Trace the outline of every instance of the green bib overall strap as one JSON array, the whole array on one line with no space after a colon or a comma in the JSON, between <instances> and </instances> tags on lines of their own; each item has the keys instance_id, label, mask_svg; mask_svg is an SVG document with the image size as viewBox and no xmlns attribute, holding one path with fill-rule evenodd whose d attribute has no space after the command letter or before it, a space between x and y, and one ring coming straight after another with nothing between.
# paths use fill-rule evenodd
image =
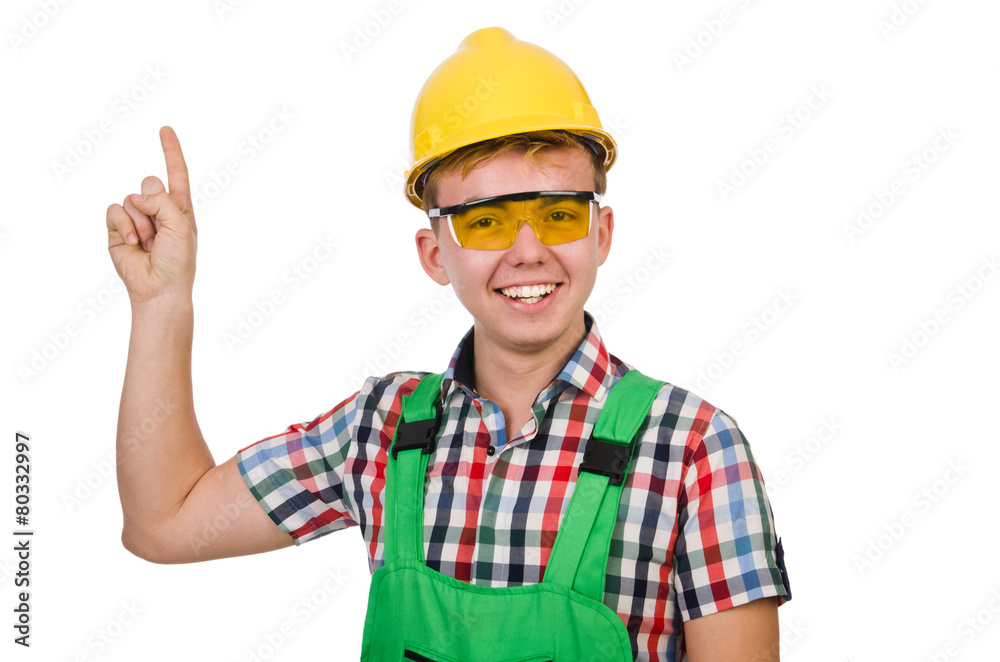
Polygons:
<instances>
[{"instance_id":1,"label":"green bib overall strap","mask_svg":"<svg viewBox=\"0 0 1000 662\"><path fill-rule=\"evenodd\" d=\"M559 528L542 583L504 588L473 585L435 571L425 565L423 549L423 499L428 457L434 448L440 418L439 401L442 375L425 376L411 396L403 396L402 414L388 458L384 512L384 563L372 577L361 659L367 662L414 660L426 662L564 662L595 659L613 662L627 662L633 659L628 631L617 613L602 603L610 540L616 523L622 487L630 467L633 439L662 383L631 370L611 390L586 447L574 493Z\"/></svg>"},{"instance_id":2,"label":"green bib overall strap","mask_svg":"<svg viewBox=\"0 0 1000 662\"><path fill-rule=\"evenodd\" d=\"M559 529L543 580L573 587L575 591L599 601L603 598L606 571L611 537L616 521L623 484L630 467L633 440L663 382L654 380L632 369L610 390L586 449L569 507Z\"/></svg>"},{"instance_id":3,"label":"green bib overall strap","mask_svg":"<svg viewBox=\"0 0 1000 662\"><path fill-rule=\"evenodd\" d=\"M397 427L391 451L392 460L387 464L384 543L385 564L396 560L414 560L423 563L423 495L428 456L433 451L439 419L440 387L444 373L425 375L411 395L402 397L402 417ZM399 452L420 448L420 453L404 453L399 459ZM401 490L402 498L398 497L397 489Z\"/></svg>"}]
</instances>

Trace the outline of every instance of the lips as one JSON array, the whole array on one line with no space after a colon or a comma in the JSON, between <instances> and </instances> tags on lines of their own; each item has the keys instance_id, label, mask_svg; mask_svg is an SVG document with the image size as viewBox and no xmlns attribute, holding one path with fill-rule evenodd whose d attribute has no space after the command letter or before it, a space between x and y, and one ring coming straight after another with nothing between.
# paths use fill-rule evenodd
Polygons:
<instances>
[{"instance_id":1,"label":"lips","mask_svg":"<svg viewBox=\"0 0 1000 662\"><path fill-rule=\"evenodd\" d=\"M500 288L500 292L509 298L521 300L527 302L533 302L539 300L554 291L557 286L555 283L544 283L540 284L515 286Z\"/></svg>"}]
</instances>

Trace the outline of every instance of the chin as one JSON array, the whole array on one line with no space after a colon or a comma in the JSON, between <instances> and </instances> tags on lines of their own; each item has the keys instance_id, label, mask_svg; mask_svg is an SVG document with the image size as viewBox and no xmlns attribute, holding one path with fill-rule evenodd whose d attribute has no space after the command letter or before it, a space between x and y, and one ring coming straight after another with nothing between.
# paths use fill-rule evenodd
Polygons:
<instances>
[{"instance_id":1,"label":"chin","mask_svg":"<svg viewBox=\"0 0 1000 662\"><path fill-rule=\"evenodd\" d=\"M557 346L564 350L569 349L569 345L575 348L580 339L570 332L576 317L570 320L524 320L517 323L518 328L512 332L509 321L505 326L502 319L494 328L502 329L499 333L491 332L489 328L484 325L478 325L494 342L505 346L520 353L530 354L545 352Z\"/></svg>"}]
</instances>

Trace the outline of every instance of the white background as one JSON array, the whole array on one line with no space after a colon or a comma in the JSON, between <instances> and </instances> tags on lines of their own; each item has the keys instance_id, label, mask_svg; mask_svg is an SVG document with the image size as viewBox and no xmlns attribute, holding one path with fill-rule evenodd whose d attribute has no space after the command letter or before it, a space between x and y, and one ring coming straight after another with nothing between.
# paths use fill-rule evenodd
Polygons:
<instances>
[{"instance_id":1,"label":"white background","mask_svg":"<svg viewBox=\"0 0 1000 662\"><path fill-rule=\"evenodd\" d=\"M358 659L369 575L357 529L268 555L185 566L156 566L133 557L119 545L121 514L112 466L117 413L129 337L130 310L106 250L105 211L153 174L166 178L156 130L168 123L179 133L195 189L212 198L198 208L199 242L193 375L199 424L219 463L246 445L327 410L352 392L368 361L394 369L441 370L471 319L420 271L410 237L425 221L401 194L410 109L423 80L472 30L496 24L559 55L578 73L621 148L605 201L617 212L614 248L599 277L590 307L619 302L599 323L610 351L649 374L691 388L738 419L766 478L795 597L781 609L784 660L995 660L1000 640L1000 577L996 562L997 346L999 278L986 264L1000 253L996 203L1000 5L992 2L849 1L824 3L783 0L657 4L619 1L468 3L432 0L350 3L217 3L48 2L5 1L0 52L3 212L0 216L0 286L3 296L0 486L3 537L13 531L14 431L32 436L32 649L13 645L13 536L0 545L0 658L40 660L248 660L252 650L274 659ZM286 299L239 344L228 348L225 338L276 288ZM259 151L244 142L267 127L276 110L295 116ZM726 196L718 188L742 165L751 175ZM209 186L230 159L241 171L222 187ZM310 262L321 239L339 244L332 258ZM367 25L373 36L350 56L344 50ZM295 268L316 267L296 288L284 274ZM857 227L858 207L871 207L878 218ZM794 303L772 307L781 292Z\"/></svg>"}]
</instances>

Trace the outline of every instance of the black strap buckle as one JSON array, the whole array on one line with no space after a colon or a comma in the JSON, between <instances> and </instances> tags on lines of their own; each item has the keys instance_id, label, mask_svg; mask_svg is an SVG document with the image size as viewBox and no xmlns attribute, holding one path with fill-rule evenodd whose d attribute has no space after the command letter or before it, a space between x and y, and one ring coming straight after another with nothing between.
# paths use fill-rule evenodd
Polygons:
<instances>
[{"instance_id":1,"label":"black strap buckle","mask_svg":"<svg viewBox=\"0 0 1000 662\"><path fill-rule=\"evenodd\" d=\"M404 421L399 424L395 440L391 449L393 459L397 458L398 452L417 448L421 448L423 454L430 454L435 449L435 440L438 423L437 418L432 418L409 422Z\"/></svg>"},{"instance_id":2,"label":"black strap buckle","mask_svg":"<svg viewBox=\"0 0 1000 662\"><path fill-rule=\"evenodd\" d=\"M622 444L591 437L588 441L579 470L609 477L609 485L617 486L622 484L632 451L632 444Z\"/></svg>"}]
</instances>

